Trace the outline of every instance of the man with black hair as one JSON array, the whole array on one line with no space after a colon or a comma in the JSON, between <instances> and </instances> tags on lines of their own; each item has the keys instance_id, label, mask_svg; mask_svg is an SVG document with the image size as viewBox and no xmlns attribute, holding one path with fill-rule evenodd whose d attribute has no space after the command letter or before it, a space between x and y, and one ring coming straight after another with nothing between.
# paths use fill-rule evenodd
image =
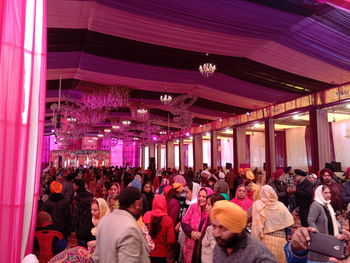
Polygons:
<instances>
[{"instance_id":1,"label":"man with black hair","mask_svg":"<svg viewBox=\"0 0 350 263\"><path fill-rule=\"evenodd\" d=\"M120 192L119 199L119 209L116 209L111 213L107 215L100 221L98 226L99 228L96 239L97 243L96 249L94 253L94 263L105 263L126 262L131 263L142 262L149 263L149 256L141 230L138 226L137 221L141 215L142 211L142 196L140 191L134 187L126 187Z\"/></svg>"},{"instance_id":2,"label":"man with black hair","mask_svg":"<svg viewBox=\"0 0 350 263\"><path fill-rule=\"evenodd\" d=\"M304 227L308 227L307 216L308 218L309 209L312 202L313 189L313 185L310 181L306 179L307 173L299 169L295 169L296 180L298 181L296 188L295 196L296 200L296 204L299 208L299 213L301 224Z\"/></svg>"}]
</instances>

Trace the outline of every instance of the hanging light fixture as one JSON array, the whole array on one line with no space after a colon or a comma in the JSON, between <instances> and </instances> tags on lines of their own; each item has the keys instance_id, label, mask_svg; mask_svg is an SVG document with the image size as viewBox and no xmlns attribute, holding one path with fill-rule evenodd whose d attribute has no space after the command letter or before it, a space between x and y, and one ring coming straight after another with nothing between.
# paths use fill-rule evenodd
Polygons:
<instances>
[{"instance_id":1,"label":"hanging light fixture","mask_svg":"<svg viewBox=\"0 0 350 263\"><path fill-rule=\"evenodd\" d=\"M144 108L139 108L141 109L137 109L137 114L142 115L144 115L148 113L148 110Z\"/></svg>"},{"instance_id":2,"label":"hanging light fixture","mask_svg":"<svg viewBox=\"0 0 350 263\"><path fill-rule=\"evenodd\" d=\"M165 89L165 94L160 96L160 101L165 105L169 104L172 100L173 99L172 96L168 95L166 92L166 87Z\"/></svg>"},{"instance_id":3,"label":"hanging light fixture","mask_svg":"<svg viewBox=\"0 0 350 263\"><path fill-rule=\"evenodd\" d=\"M123 123L121 124L126 125L130 125L131 123L131 121L125 120L121 122Z\"/></svg>"},{"instance_id":4,"label":"hanging light fixture","mask_svg":"<svg viewBox=\"0 0 350 263\"><path fill-rule=\"evenodd\" d=\"M205 63L199 66L199 70L202 75L202 76L209 77L211 76L215 73L216 69L216 65L212 63L208 62L209 63ZM209 56L208 52L207 54L206 52L206 56Z\"/></svg>"}]
</instances>

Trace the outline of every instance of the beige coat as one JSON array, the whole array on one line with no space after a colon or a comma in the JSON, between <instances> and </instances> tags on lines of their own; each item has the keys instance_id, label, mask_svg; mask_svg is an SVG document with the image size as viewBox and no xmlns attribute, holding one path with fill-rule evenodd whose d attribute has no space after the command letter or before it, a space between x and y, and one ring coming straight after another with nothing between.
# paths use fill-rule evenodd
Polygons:
<instances>
[{"instance_id":1,"label":"beige coat","mask_svg":"<svg viewBox=\"0 0 350 263\"><path fill-rule=\"evenodd\" d=\"M96 239L97 243L94 255L94 262L97 263L135 263L133 262L149 263L149 257L143 236L137 224L135 219L128 211L117 209L111 213L102 218L99 223L99 227Z\"/></svg>"},{"instance_id":2,"label":"beige coat","mask_svg":"<svg viewBox=\"0 0 350 263\"><path fill-rule=\"evenodd\" d=\"M202 240L201 263L212 263L213 261L213 254L214 248L216 244L216 241L213 235L213 226L211 225L207 227L205 234Z\"/></svg>"}]
</instances>

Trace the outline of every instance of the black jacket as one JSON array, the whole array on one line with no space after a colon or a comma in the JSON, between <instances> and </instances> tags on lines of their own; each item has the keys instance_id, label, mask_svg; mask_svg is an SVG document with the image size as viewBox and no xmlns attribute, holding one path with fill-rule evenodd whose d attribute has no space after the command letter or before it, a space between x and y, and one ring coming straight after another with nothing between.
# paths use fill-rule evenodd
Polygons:
<instances>
[{"instance_id":1,"label":"black jacket","mask_svg":"<svg viewBox=\"0 0 350 263\"><path fill-rule=\"evenodd\" d=\"M82 240L89 241L93 239L91 232L92 227L93 229L91 210L91 205L93 198L93 194L84 189L79 189L76 196L74 201L73 212L73 228L77 235L78 240Z\"/></svg>"},{"instance_id":2,"label":"black jacket","mask_svg":"<svg viewBox=\"0 0 350 263\"><path fill-rule=\"evenodd\" d=\"M275 180L271 183L271 186L275 191L278 197L278 201L282 202L287 208L289 203L288 197L288 194L286 190L287 189L287 185L283 182L282 182Z\"/></svg>"},{"instance_id":3,"label":"black jacket","mask_svg":"<svg viewBox=\"0 0 350 263\"><path fill-rule=\"evenodd\" d=\"M66 238L70 235L71 223L71 219L70 206L69 202L65 199L63 194L59 193L55 193L57 194L51 194L48 199L44 203L43 207L43 211L44 211L48 212L51 216L53 221L53 223L58 229Z\"/></svg>"},{"instance_id":4,"label":"black jacket","mask_svg":"<svg viewBox=\"0 0 350 263\"><path fill-rule=\"evenodd\" d=\"M309 180L305 178L302 182L298 182L297 186L296 187L295 197L296 199L296 203L299 208L309 208L313 200L312 201L313 193L313 185Z\"/></svg>"}]
</instances>

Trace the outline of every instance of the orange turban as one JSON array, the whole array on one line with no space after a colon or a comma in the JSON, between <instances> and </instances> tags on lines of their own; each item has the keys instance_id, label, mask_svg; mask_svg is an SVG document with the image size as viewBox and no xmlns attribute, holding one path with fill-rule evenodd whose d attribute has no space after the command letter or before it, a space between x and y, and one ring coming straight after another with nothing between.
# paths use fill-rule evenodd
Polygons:
<instances>
[{"instance_id":1,"label":"orange turban","mask_svg":"<svg viewBox=\"0 0 350 263\"><path fill-rule=\"evenodd\" d=\"M182 184L178 183L173 183L172 188L177 192L182 192L183 186L182 188Z\"/></svg>"},{"instance_id":2,"label":"orange turban","mask_svg":"<svg viewBox=\"0 0 350 263\"><path fill-rule=\"evenodd\" d=\"M62 184L57 181L53 181L50 185L50 189L51 193L61 193L62 191Z\"/></svg>"},{"instance_id":3,"label":"orange turban","mask_svg":"<svg viewBox=\"0 0 350 263\"><path fill-rule=\"evenodd\" d=\"M252 171L250 171L250 170L246 172L246 178L249 180L253 180L254 179L254 175Z\"/></svg>"},{"instance_id":4,"label":"orange turban","mask_svg":"<svg viewBox=\"0 0 350 263\"><path fill-rule=\"evenodd\" d=\"M216 201L214 205L210 212L210 219L212 222L215 218L219 223L219 224L223 226L227 229L234 233L240 233L243 231L247 224L248 217L246 212L239 206L231 202L226 200Z\"/></svg>"}]
</instances>

